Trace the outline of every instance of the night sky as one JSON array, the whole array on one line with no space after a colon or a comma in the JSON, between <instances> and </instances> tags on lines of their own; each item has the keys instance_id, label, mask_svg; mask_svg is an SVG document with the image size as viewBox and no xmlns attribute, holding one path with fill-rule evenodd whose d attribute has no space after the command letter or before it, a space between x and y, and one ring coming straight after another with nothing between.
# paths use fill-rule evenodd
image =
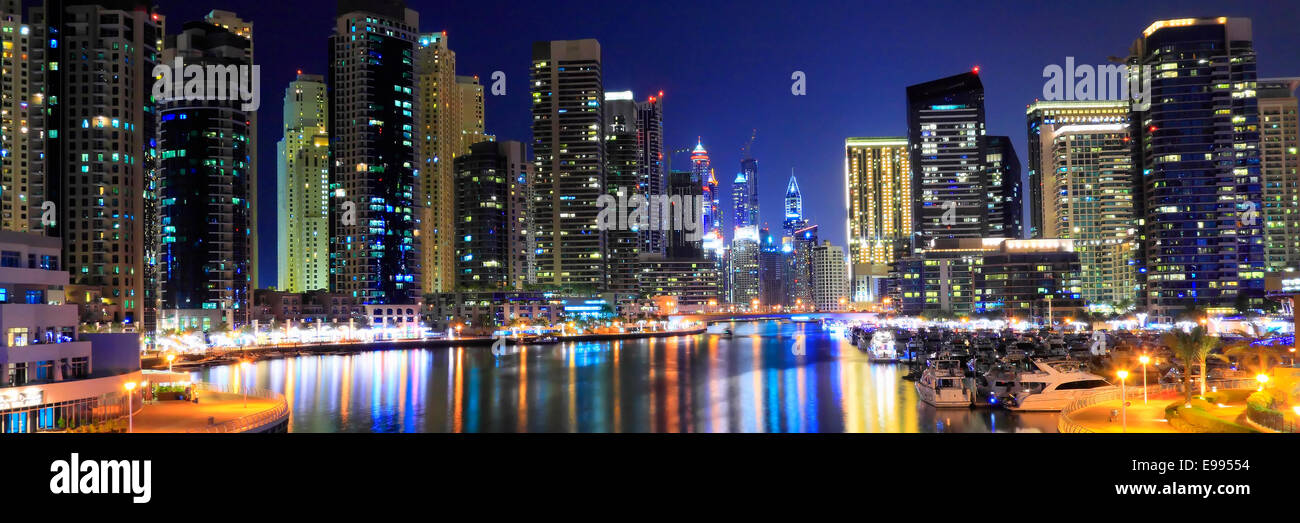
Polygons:
<instances>
[{"instance_id":1,"label":"night sky","mask_svg":"<svg viewBox=\"0 0 1300 523\"><path fill-rule=\"evenodd\" d=\"M458 75L478 74L486 84L494 70L507 74L507 96L487 98L486 126L500 140L530 141L528 74L533 40L596 38L601 42L606 90L633 90L639 99L664 90L666 150L687 148L701 135L726 196L738 167L741 147L757 129L753 151L760 164L762 217L775 231L780 229L782 197L792 168L800 180L807 218L821 226L822 237L844 246L843 139L850 136L905 136L905 86L979 68L986 91L988 134L1010 136L1023 162L1027 156L1024 107L1042 93L1042 68L1074 56L1079 64L1104 64L1108 56L1126 56L1132 42L1153 20L1207 16L1252 17L1260 77L1300 76L1300 16L1296 1L1056 2L852 2L697 2L496 1L444 2L410 0L407 5L419 11L422 32L447 31L451 48L457 53ZM325 74L327 43L335 14L334 1L240 0L161 1L170 34L214 8L232 11L254 23L255 60L262 68L259 162L262 195L273 194L283 91L298 71ZM261 288L274 284L274 197L264 196L260 200L262 269ZM807 74L807 96L791 95L792 72ZM674 166L686 167L688 155L676 155Z\"/></svg>"}]
</instances>

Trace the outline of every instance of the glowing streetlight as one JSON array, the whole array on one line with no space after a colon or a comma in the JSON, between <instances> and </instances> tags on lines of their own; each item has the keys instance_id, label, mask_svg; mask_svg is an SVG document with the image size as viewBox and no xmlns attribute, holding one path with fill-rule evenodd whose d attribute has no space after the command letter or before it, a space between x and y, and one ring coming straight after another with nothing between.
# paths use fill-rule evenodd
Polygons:
<instances>
[{"instance_id":1,"label":"glowing streetlight","mask_svg":"<svg viewBox=\"0 0 1300 523\"><path fill-rule=\"evenodd\" d=\"M1150 359L1147 355L1143 355L1139 357L1139 361L1143 367L1143 385L1144 401L1144 405L1147 405L1148 400L1147 395L1147 380L1146 376L1147 372L1147 368L1146 367L1150 360Z\"/></svg>"},{"instance_id":2,"label":"glowing streetlight","mask_svg":"<svg viewBox=\"0 0 1300 523\"><path fill-rule=\"evenodd\" d=\"M128 433L133 433L133 391L137 386L137 382L125 382L124 387L127 392L128 402Z\"/></svg>"},{"instance_id":3,"label":"glowing streetlight","mask_svg":"<svg viewBox=\"0 0 1300 523\"><path fill-rule=\"evenodd\" d=\"M169 353L166 357L169 367L168 369L170 374L172 372L172 368L173 362L175 358L175 354L173 353Z\"/></svg>"},{"instance_id":4,"label":"glowing streetlight","mask_svg":"<svg viewBox=\"0 0 1300 523\"><path fill-rule=\"evenodd\" d=\"M1121 400L1122 422L1122 428L1123 432L1127 432L1126 411L1127 404L1126 387L1126 381L1125 381L1129 374L1127 370L1119 370L1117 375L1121 381Z\"/></svg>"},{"instance_id":5,"label":"glowing streetlight","mask_svg":"<svg viewBox=\"0 0 1300 523\"><path fill-rule=\"evenodd\" d=\"M1256 379L1260 384L1258 391L1263 391L1265 385L1269 380L1269 376L1262 373L1256 376Z\"/></svg>"}]
</instances>

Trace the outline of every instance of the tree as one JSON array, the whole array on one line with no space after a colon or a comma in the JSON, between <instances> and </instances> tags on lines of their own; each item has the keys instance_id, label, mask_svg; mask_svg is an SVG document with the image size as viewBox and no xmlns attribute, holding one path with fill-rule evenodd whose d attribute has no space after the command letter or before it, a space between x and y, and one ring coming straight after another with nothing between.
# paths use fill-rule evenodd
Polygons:
<instances>
[{"instance_id":1,"label":"tree","mask_svg":"<svg viewBox=\"0 0 1300 523\"><path fill-rule=\"evenodd\" d=\"M1185 404L1189 407L1192 396L1191 389L1191 378L1193 363L1199 363L1203 372L1200 387L1201 396L1205 394L1205 378L1209 376L1206 370L1206 360L1219 343L1219 339L1210 335L1204 327L1199 325L1187 332L1175 328L1162 336L1162 343L1171 348L1174 354L1184 362L1184 385L1186 397Z\"/></svg>"}]
</instances>

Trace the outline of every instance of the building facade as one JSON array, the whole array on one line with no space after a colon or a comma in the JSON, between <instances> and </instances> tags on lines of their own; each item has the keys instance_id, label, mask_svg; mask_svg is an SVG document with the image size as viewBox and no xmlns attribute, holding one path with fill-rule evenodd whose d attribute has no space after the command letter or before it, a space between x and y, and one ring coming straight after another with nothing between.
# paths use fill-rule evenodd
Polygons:
<instances>
[{"instance_id":1,"label":"building facade","mask_svg":"<svg viewBox=\"0 0 1300 523\"><path fill-rule=\"evenodd\" d=\"M469 154L459 156L455 161L456 217L456 285L458 289L481 291L519 289L528 281L527 243L521 243L522 236L518 234L527 223L527 188L532 169L524 144L516 141L481 142L472 146Z\"/></svg>"},{"instance_id":2,"label":"building facade","mask_svg":"<svg viewBox=\"0 0 1300 523\"><path fill-rule=\"evenodd\" d=\"M321 75L299 74L296 80L290 83L285 92L283 115L283 137L278 144L278 182L277 203L278 227L282 235L277 245L277 290L298 293L329 288L329 132L328 91Z\"/></svg>"},{"instance_id":3,"label":"building facade","mask_svg":"<svg viewBox=\"0 0 1300 523\"><path fill-rule=\"evenodd\" d=\"M1261 169L1264 181L1263 204L1266 264L1269 272L1286 272L1300 270L1300 150L1300 125L1297 120L1297 101L1296 90L1300 85L1300 78L1259 80L1257 89L1260 125Z\"/></svg>"},{"instance_id":4,"label":"building facade","mask_svg":"<svg viewBox=\"0 0 1300 523\"><path fill-rule=\"evenodd\" d=\"M912 186L911 158L906 137L861 137L846 139L845 179L848 231L847 245L852 271L853 302L877 302L884 297L883 285L891 277L894 263L911 253L914 228L914 204Z\"/></svg>"},{"instance_id":5,"label":"building facade","mask_svg":"<svg viewBox=\"0 0 1300 523\"><path fill-rule=\"evenodd\" d=\"M934 238L976 238L984 236L988 229L988 191L987 174L983 164L986 155L984 89L977 73L970 72L907 87L908 121L908 143L912 171L913 213L916 232L927 241Z\"/></svg>"},{"instance_id":6,"label":"building facade","mask_svg":"<svg viewBox=\"0 0 1300 523\"><path fill-rule=\"evenodd\" d=\"M330 37L329 110L331 121L331 289L355 296L361 304L415 304L421 299L420 247L417 223L414 93L414 57L419 17L400 0L341 0L334 34Z\"/></svg>"},{"instance_id":7,"label":"building facade","mask_svg":"<svg viewBox=\"0 0 1300 523\"><path fill-rule=\"evenodd\" d=\"M530 78L533 118L532 130L536 179L533 202L537 248L537 280L539 284L598 288L606 282L605 238L597 222L597 200L605 188L604 92L599 42L584 40L534 42Z\"/></svg>"},{"instance_id":8,"label":"building facade","mask_svg":"<svg viewBox=\"0 0 1300 523\"><path fill-rule=\"evenodd\" d=\"M157 191L157 109L152 97L154 67L162 60L165 17L151 9L148 2L132 0L102 0L97 3L51 2L33 9L32 30L44 44L34 59L47 65L36 77L33 96L42 111L44 134L41 168L45 174L41 190L33 189L31 206L52 202L53 219L45 223L45 233L63 239L65 268L71 275L68 291L69 301L82 306L83 321L122 323L153 331L159 299L158 258L161 235Z\"/></svg>"},{"instance_id":9,"label":"building facade","mask_svg":"<svg viewBox=\"0 0 1300 523\"><path fill-rule=\"evenodd\" d=\"M832 245L829 241L824 241L822 244L812 249L812 273L813 301L818 312L836 312L846 310L848 302L848 292L846 257L842 247Z\"/></svg>"},{"instance_id":10,"label":"building facade","mask_svg":"<svg viewBox=\"0 0 1300 523\"><path fill-rule=\"evenodd\" d=\"M188 316L219 315L225 327L235 328L249 323L252 300L252 203L253 181L250 170L251 116L237 96L229 100L188 100L178 96L157 101L159 125L158 187L162 233L159 263L161 290L161 328L170 329L169 321ZM204 21L185 24L180 34L167 37L163 63L183 62L186 69L195 66L251 71L250 38Z\"/></svg>"},{"instance_id":11,"label":"building facade","mask_svg":"<svg viewBox=\"0 0 1300 523\"><path fill-rule=\"evenodd\" d=\"M1256 64L1249 19L1221 17L1158 21L1150 25L1133 45L1129 62L1143 70L1143 82L1150 81L1150 106L1134 115L1140 162L1145 233L1144 268L1146 272L1145 304L1154 321L1170 322L1189 309L1229 311L1262 306L1265 265L1260 158L1259 112L1256 95Z\"/></svg>"}]
</instances>

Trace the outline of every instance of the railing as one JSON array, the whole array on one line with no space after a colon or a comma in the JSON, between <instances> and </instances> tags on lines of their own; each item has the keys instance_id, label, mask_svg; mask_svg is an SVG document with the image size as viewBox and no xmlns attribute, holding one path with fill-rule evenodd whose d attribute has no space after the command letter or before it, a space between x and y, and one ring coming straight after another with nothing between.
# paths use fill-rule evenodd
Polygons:
<instances>
[{"instance_id":1,"label":"railing","mask_svg":"<svg viewBox=\"0 0 1300 523\"><path fill-rule=\"evenodd\" d=\"M195 390L233 394L242 394L246 392L248 396L276 401L275 407L229 421L189 431L203 433L233 433L254 432L287 420L289 416L289 410L286 399L283 395L269 390L254 388L234 390L230 387L204 382L198 382L194 384Z\"/></svg>"},{"instance_id":2,"label":"railing","mask_svg":"<svg viewBox=\"0 0 1300 523\"><path fill-rule=\"evenodd\" d=\"M1127 391L1127 398L1139 397L1143 395L1143 387L1134 386L1121 389L1095 393L1076 399L1065 407L1058 418L1058 432L1065 433L1092 433L1096 432L1073 421L1070 414L1103 402L1120 400L1122 391ZM1254 378L1234 378L1207 382L1207 388L1214 387L1226 389L1241 388L1253 388L1259 384ZM1161 393L1171 391L1177 391L1182 382L1166 383L1150 386L1145 389L1148 393Z\"/></svg>"}]
</instances>

